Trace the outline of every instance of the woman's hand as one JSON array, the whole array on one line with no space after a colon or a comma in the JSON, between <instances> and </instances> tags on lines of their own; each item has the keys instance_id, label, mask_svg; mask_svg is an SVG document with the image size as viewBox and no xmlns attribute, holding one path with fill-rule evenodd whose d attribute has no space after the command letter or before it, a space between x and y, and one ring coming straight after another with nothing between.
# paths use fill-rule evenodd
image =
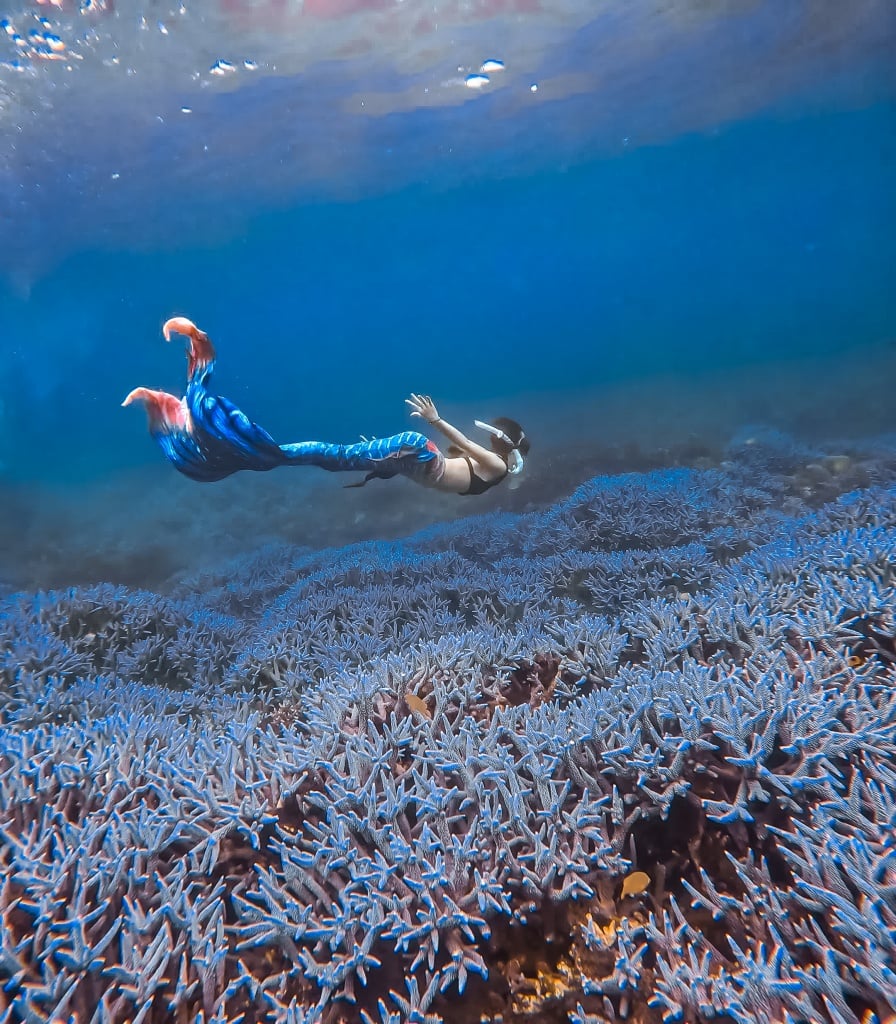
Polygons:
<instances>
[{"instance_id":1,"label":"woman's hand","mask_svg":"<svg viewBox=\"0 0 896 1024\"><path fill-rule=\"evenodd\" d=\"M419 395L411 393L411 397L405 400L411 411L411 416L415 416L424 419L427 423L432 424L440 419L437 409L431 398L425 395Z\"/></svg>"}]
</instances>

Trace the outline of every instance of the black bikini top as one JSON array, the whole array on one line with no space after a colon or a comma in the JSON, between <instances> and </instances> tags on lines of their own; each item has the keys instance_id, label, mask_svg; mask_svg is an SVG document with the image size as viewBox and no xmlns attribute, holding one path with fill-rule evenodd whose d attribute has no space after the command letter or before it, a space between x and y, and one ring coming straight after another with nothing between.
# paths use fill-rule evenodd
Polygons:
<instances>
[{"instance_id":1,"label":"black bikini top","mask_svg":"<svg viewBox=\"0 0 896 1024\"><path fill-rule=\"evenodd\" d=\"M502 481L508 474L508 469L500 476L493 480L487 481L482 478L476 473L471 458L467 455L462 456L468 464L470 475L470 483L468 488L465 492L460 492L461 496L474 495L479 495L484 493Z\"/></svg>"}]
</instances>

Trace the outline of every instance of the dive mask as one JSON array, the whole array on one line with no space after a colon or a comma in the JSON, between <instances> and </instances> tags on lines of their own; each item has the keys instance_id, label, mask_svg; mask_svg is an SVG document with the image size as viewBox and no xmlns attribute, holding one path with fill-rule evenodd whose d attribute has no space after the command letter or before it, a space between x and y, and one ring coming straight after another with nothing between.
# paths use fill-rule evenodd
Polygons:
<instances>
[{"instance_id":1,"label":"dive mask","mask_svg":"<svg viewBox=\"0 0 896 1024\"><path fill-rule=\"evenodd\" d=\"M520 440L516 443L501 429L479 420L474 420L475 425L508 445L511 449L507 457L508 472L512 475L516 475L523 469L524 461L522 456L517 447L522 441L526 434L521 434Z\"/></svg>"}]
</instances>

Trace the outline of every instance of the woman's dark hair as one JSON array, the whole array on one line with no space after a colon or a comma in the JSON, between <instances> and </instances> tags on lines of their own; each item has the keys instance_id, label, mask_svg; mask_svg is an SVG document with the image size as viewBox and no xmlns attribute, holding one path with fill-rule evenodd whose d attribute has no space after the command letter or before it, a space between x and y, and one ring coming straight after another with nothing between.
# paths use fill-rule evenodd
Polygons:
<instances>
[{"instance_id":1,"label":"woman's dark hair","mask_svg":"<svg viewBox=\"0 0 896 1024\"><path fill-rule=\"evenodd\" d=\"M517 448L522 455L528 454L530 447L530 443L521 426L517 421L506 417L498 417L491 421L491 424L499 429L510 438L513 443L511 446L501 439L492 435L490 439L491 445L494 451L503 457L508 455L512 448Z\"/></svg>"}]
</instances>

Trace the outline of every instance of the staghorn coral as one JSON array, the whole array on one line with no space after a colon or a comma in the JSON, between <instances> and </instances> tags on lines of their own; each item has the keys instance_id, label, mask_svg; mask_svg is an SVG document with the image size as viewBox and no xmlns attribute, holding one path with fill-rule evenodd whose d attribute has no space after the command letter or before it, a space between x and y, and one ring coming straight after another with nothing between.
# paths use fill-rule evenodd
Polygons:
<instances>
[{"instance_id":1,"label":"staghorn coral","mask_svg":"<svg viewBox=\"0 0 896 1024\"><path fill-rule=\"evenodd\" d=\"M485 517L432 530L402 543L360 545L332 553L277 547L159 595L110 587L14 596L4 605L0 637L0 908L3 914L0 1005L9 1021L383 1023L453 1021L860 1021L896 1013L895 589L896 507L892 457L883 446L850 456L869 486L815 507L794 482L802 466L825 455L762 436L734 447L726 469L594 479L545 513ZM637 870L650 884L623 884Z\"/></svg>"}]
</instances>

